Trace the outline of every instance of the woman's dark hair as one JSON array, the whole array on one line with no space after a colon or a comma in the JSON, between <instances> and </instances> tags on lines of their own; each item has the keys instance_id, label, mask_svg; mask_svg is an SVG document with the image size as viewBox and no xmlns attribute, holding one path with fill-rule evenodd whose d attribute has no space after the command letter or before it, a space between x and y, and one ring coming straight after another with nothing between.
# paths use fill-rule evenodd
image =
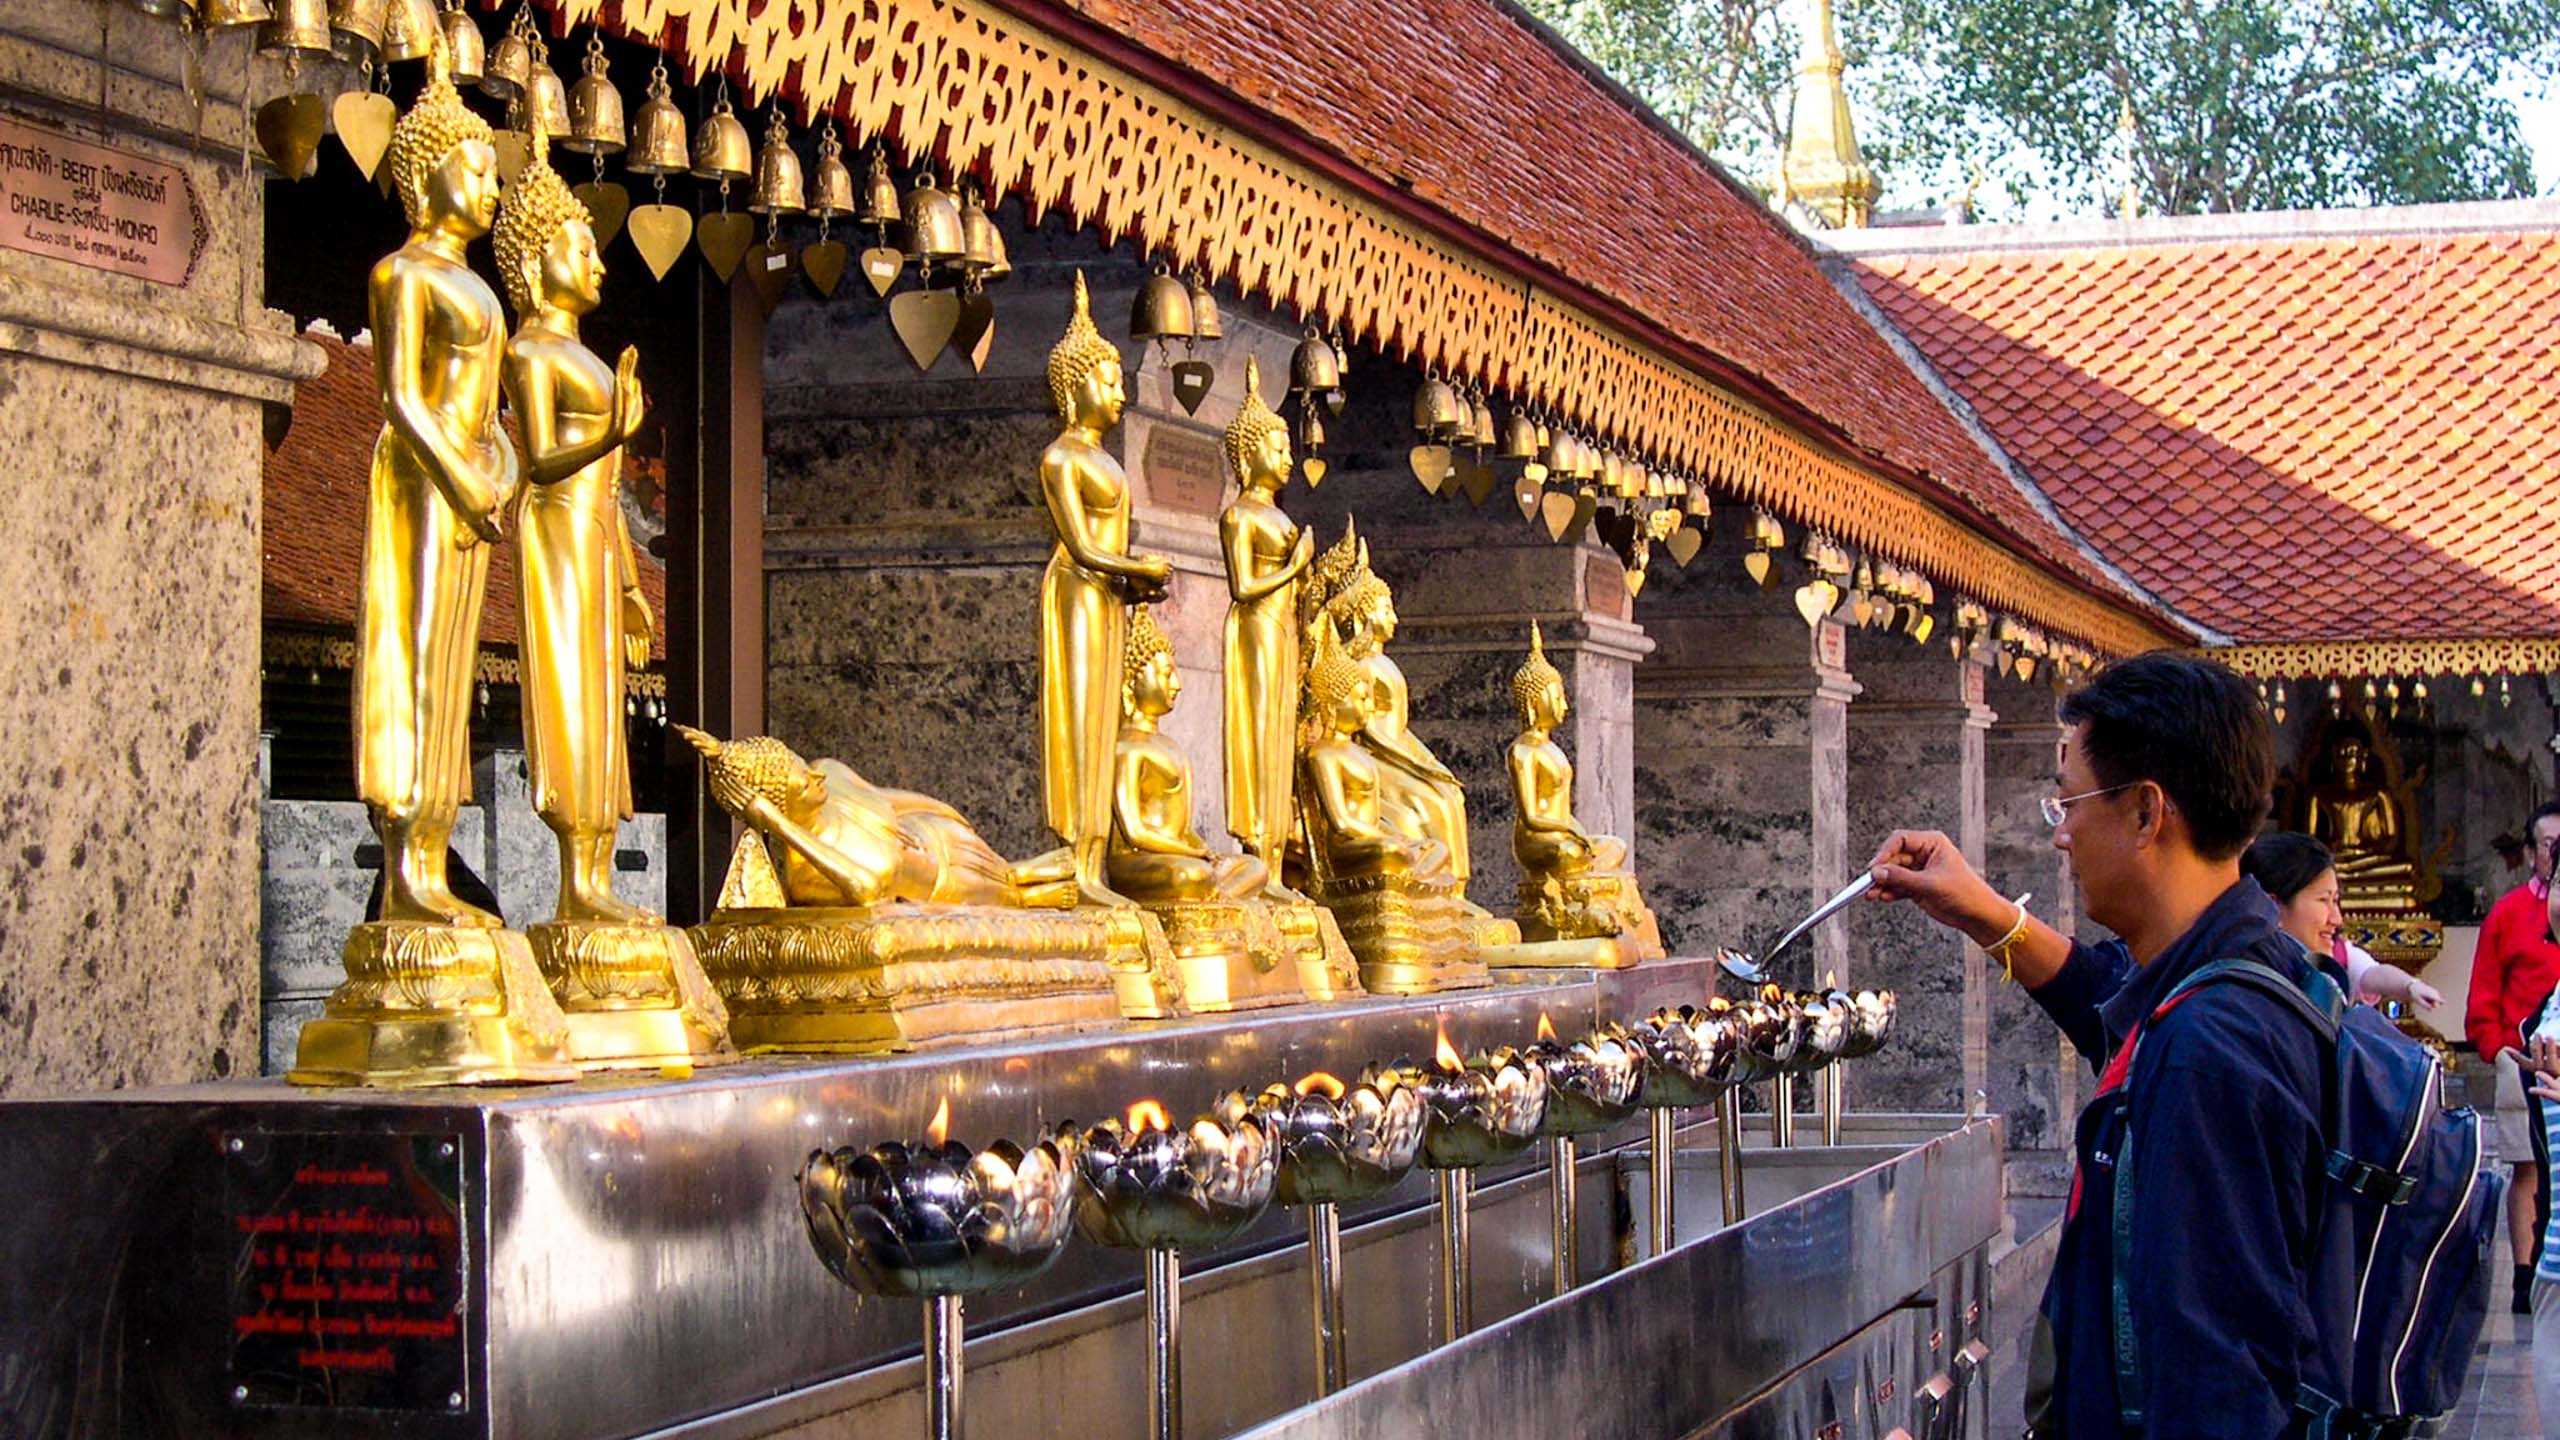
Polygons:
<instances>
[{"instance_id":1,"label":"woman's dark hair","mask_svg":"<svg viewBox=\"0 0 2560 1440\"><path fill-rule=\"evenodd\" d=\"M2272 898L2286 904L2335 866L2334 857L2326 844L2309 834L2288 831L2264 834L2248 846L2241 859L2242 876L2256 880Z\"/></svg>"},{"instance_id":2,"label":"woman's dark hair","mask_svg":"<svg viewBox=\"0 0 2560 1440\"><path fill-rule=\"evenodd\" d=\"M2084 727L2081 751L2102 787L2128 786L2145 780L2158 784L2183 817L2196 852L2213 861L2238 855L2258 832L2270 810L2275 767L2272 731L2263 705L2249 684L2221 664L2173 651L2157 651L2112 664L2060 703L2057 716L2064 725Z\"/></svg>"}]
</instances>

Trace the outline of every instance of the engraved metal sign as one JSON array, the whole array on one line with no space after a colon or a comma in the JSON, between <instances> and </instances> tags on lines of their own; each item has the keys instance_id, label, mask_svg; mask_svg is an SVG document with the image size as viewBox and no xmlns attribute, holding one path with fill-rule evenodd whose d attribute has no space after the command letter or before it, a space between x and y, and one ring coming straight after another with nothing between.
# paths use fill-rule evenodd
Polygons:
<instances>
[{"instance_id":1,"label":"engraved metal sign","mask_svg":"<svg viewBox=\"0 0 2560 1440\"><path fill-rule=\"evenodd\" d=\"M467 1407L468 1246L462 1225L462 1147L459 1135L241 1132L223 1136L224 1235L231 1248L227 1310L230 1400L236 1405L459 1412Z\"/></svg>"},{"instance_id":2,"label":"engraved metal sign","mask_svg":"<svg viewBox=\"0 0 2560 1440\"><path fill-rule=\"evenodd\" d=\"M1206 517L1217 517L1224 501L1226 484L1221 448L1216 439L1161 422L1150 429L1144 455L1143 469L1150 494L1155 503L1173 510Z\"/></svg>"},{"instance_id":3,"label":"engraved metal sign","mask_svg":"<svg viewBox=\"0 0 2560 1440\"><path fill-rule=\"evenodd\" d=\"M193 276L209 235L206 217L188 176L178 167L84 140L15 116L0 115L0 246L172 286L185 286Z\"/></svg>"}]
</instances>

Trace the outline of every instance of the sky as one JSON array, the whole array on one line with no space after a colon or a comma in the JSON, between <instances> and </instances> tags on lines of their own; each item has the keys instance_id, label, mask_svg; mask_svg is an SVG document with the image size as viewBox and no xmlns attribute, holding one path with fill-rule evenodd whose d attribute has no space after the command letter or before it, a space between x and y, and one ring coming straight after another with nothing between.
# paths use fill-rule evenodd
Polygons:
<instances>
[{"instance_id":1,"label":"sky","mask_svg":"<svg viewBox=\"0 0 2560 1440\"><path fill-rule=\"evenodd\" d=\"M2537 188L2542 194L2550 195L2560 190L2560 91L2544 94L2534 93L2543 87L2526 76L2513 76L2501 89L2517 108L2524 137L2533 150Z\"/></svg>"}]
</instances>

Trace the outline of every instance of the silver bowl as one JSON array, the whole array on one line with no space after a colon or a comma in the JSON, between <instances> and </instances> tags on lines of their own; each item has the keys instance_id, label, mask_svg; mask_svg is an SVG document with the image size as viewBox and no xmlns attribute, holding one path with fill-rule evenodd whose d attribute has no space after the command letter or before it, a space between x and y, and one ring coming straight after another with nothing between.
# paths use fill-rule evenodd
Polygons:
<instances>
[{"instance_id":1,"label":"silver bowl","mask_svg":"<svg viewBox=\"0 0 2560 1440\"><path fill-rule=\"evenodd\" d=\"M1741 1055L1740 1028L1729 1014L1709 1009L1685 1006L1658 1010L1627 1030L1645 1060L1644 1078L1636 1102L1647 1108L1688 1108L1711 1104L1736 1081Z\"/></svg>"},{"instance_id":2,"label":"silver bowl","mask_svg":"<svg viewBox=\"0 0 2560 1440\"><path fill-rule=\"evenodd\" d=\"M1031 1281L1053 1262L1068 1236L1076 1185L1073 1162L1058 1144L1043 1141L1025 1151L1005 1141L976 1152L957 1142L914 1147L893 1141L862 1152L849 1147L812 1152L798 1176L799 1198L811 1243L831 1273L850 1287L884 1296L920 1298L1015 1287Z\"/></svg>"},{"instance_id":3,"label":"silver bowl","mask_svg":"<svg viewBox=\"0 0 2560 1440\"><path fill-rule=\"evenodd\" d=\"M1540 1133L1550 1137L1575 1136L1603 1131L1630 1118L1637 1108L1636 1097L1645 1076L1645 1058L1633 1039L1619 1026L1605 1026L1570 1044L1546 1039L1532 1045L1525 1054L1547 1074L1549 1098Z\"/></svg>"},{"instance_id":4,"label":"silver bowl","mask_svg":"<svg viewBox=\"0 0 2560 1440\"><path fill-rule=\"evenodd\" d=\"M1404 1067L1402 1079L1425 1097L1429 1120L1423 1143L1421 1164L1433 1169L1469 1169L1518 1155L1538 1136L1549 1102L1550 1089L1545 1069L1507 1047L1472 1057L1463 1069Z\"/></svg>"},{"instance_id":5,"label":"silver bowl","mask_svg":"<svg viewBox=\"0 0 2560 1440\"><path fill-rule=\"evenodd\" d=\"M1062 1128L1061 1138L1072 1138L1081 1183L1074 1208L1076 1226L1090 1241L1119 1248L1200 1248L1222 1243L1257 1218L1273 1198L1279 1156L1262 1121L1241 1110L1245 1103L1240 1093L1221 1103L1233 1120L1203 1114L1184 1130L1169 1129L1159 1108L1149 1119L1109 1120L1078 1133L1072 1125Z\"/></svg>"},{"instance_id":6,"label":"silver bowl","mask_svg":"<svg viewBox=\"0 0 2560 1440\"><path fill-rule=\"evenodd\" d=\"M1295 1087L1274 1084L1245 1106L1239 1093L1221 1104L1220 1119L1231 1125L1248 1114L1263 1124L1279 1155L1275 1199L1290 1206L1359 1201L1385 1191L1408 1173L1417 1160L1428 1124L1428 1105L1421 1091L1406 1081L1401 1070L1372 1065L1346 1088L1329 1076L1312 1076Z\"/></svg>"}]
</instances>

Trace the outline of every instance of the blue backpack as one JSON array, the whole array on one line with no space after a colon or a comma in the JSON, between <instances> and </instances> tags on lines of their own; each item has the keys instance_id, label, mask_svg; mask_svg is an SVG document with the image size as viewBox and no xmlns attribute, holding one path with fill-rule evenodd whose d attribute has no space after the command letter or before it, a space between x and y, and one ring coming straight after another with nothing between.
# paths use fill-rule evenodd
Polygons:
<instances>
[{"instance_id":1,"label":"blue backpack","mask_svg":"<svg viewBox=\"0 0 2560 1440\"><path fill-rule=\"evenodd\" d=\"M2303 985L2259 961L2223 960L2206 965L2179 985L2152 1013L2145 1029L2205 984L2241 983L2277 999L2317 1032L2334 1057L2324 1099L2328 1181L2317 1214L2308 1310L2326 1344L2318 1352L2296 1398L2306 1440L2392 1440L2429 1435L2457 1402L2487 1313L2495 1274L2493 1251L2503 1230L2505 1176L2482 1171L2482 1131L2476 1111L2444 1108L2442 1070L2434 1056L2370 1007L2346 1005L2334 982L2316 969ZM2115 1168L2113 1330L2122 1418L2128 1427L2140 1426L2141 1382L2124 1276L2130 1271L2132 1157L2128 1145Z\"/></svg>"}]
</instances>

